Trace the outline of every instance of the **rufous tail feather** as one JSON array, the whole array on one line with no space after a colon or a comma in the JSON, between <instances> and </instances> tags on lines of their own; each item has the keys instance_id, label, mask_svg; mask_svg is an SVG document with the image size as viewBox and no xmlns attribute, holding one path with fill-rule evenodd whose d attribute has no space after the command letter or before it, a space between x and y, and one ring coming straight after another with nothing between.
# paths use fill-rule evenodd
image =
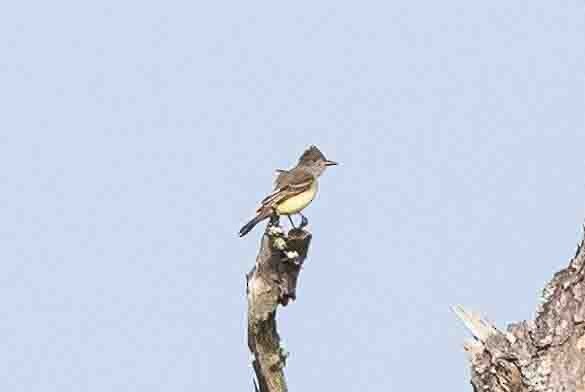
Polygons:
<instances>
[{"instance_id":1,"label":"rufous tail feather","mask_svg":"<svg viewBox=\"0 0 585 392\"><path fill-rule=\"evenodd\" d=\"M239 232L239 236L242 237L248 233L259 223L269 217L272 213L269 209L264 209L259 212L257 216L256 216L242 227Z\"/></svg>"}]
</instances>

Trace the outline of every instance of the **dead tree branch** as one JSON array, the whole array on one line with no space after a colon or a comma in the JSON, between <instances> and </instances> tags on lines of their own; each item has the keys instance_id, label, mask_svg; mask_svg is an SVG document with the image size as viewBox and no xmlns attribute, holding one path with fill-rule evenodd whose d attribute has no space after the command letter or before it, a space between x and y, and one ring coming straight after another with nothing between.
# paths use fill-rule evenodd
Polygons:
<instances>
[{"instance_id":1,"label":"dead tree branch","mask_svg":"<svg viewBox=\"0 0 585 392\"><path fill-rule=\"evenodd\" d=\"M566 268L558 272L543 290L541 301L534 321L526 321L509 325L506 332L499 330L476 314L457 305L453 310L475 337L464 344L464 348L468 352L471 365L471 382L475 391L506 392L585 392L585 238L578 245L575 255Z\"/></svg>"},{"instance_id":2,"label":"dead tree branch","mask_svg":"<svg viewBox=\"0 0 585 392\"><path fill-rule=\"evenodd\" d=\"M296 289L298 277L309 248L312 234L304 230L294 229L285 234L277 222L272 222L268 226L262 238L259 253L254 267L247 275L248 321L248 346L254 358L252 363L256 376L257 381L256 388L261 392L286 392L287 388L283 369L286 363L287 354L281 346L276 324L276 313L278 305L286 306L290 300L296 299Z\"/></svg>"}]
</instances>

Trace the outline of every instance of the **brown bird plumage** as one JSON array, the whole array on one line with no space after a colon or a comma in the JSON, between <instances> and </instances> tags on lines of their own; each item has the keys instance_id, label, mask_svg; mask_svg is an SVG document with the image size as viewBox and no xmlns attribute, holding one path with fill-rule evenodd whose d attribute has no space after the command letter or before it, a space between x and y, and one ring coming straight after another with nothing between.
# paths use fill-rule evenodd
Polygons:
<instances>
[{"instance_id":1,"label":"brown bird plumage","mask_svg":"<svg viewBox=\"0 0 585 392\"><path fill-rule=\"evenodd\" d=\"M320 150L315 146L310 146L300 157L297 165L292 170L277 170L278 175L275 181L274 191L263 199L255 217L240 229L239 236L243 236L253 229L255 225L273 215L291 215L288 211L279 211L279 207L286 201L297 196L302 198L301 205L305 200L308 205L316 193L316 183L317 179L323 172L327 166L336 165L335 162L327 160ZM298 212L305 206L300 206L298 210L293 208L294 213ZM309 195L303 198L303 194Z\"/></svg>"}]
</instances>

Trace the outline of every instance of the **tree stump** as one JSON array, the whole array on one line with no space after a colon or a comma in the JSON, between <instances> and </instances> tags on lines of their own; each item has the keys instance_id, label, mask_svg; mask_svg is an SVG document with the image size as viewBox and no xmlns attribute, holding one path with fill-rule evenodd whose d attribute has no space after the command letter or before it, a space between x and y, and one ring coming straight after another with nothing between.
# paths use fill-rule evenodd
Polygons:
<instances>
[{"instance_id":1,"label":"tree stump","mask_svg":"<svg viewBox=\"0 0 585 392\"><path fill-rule=\"evenodd\" d=\"M307 255L312 236L309 232L299 229L292 229L286 235L277 222L272 221L268 226L261 240L260 248L255 265L247 275L248 323L248 345L253 357L252 363L256 376L256 391L265 392L286 392L287 388L283 370L286 363L287 354L280 344L280 338L277 331L276 316L278 305L287 306L291 300L296 300L296 290L299 274Z\"/></svg>"},{"instance_id":2,"label":"tree stump","mask_svg":"<svg viewBox=\"0 0 585 392\"><path fill-rule=\"evenodd\" d=\"M454 311L474 336L473 340L467 341L464 346L469 355L471 366L471 382L475 391L506 392L585 392L585 247L583 238L578 246L575 254L567 267L556 273L543 290L541 301L534 321L525 321L509 325L506 331L501 331L475 313L458 306L454 307Z\"/></svg>"}]
</instances>

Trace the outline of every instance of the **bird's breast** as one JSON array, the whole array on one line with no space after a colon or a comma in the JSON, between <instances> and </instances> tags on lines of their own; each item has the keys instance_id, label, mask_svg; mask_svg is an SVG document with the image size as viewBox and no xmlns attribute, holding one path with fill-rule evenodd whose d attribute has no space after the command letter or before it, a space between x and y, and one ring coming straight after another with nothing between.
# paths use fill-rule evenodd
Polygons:
<instances>
[{"instance_id":1,"label":"bird's breast","mask_svg":"<svg viewBox=\"0 0 585 392\"><path fill-rule=\"evenodd\" d=\"M289 215L294 214L299 212L309 205L315 197L317 193L318 188L318 184L315 179L309 189L304 192L297 195L291 197L278 204L275 209L279 215Z\"/></svg>"}]
</instances>

